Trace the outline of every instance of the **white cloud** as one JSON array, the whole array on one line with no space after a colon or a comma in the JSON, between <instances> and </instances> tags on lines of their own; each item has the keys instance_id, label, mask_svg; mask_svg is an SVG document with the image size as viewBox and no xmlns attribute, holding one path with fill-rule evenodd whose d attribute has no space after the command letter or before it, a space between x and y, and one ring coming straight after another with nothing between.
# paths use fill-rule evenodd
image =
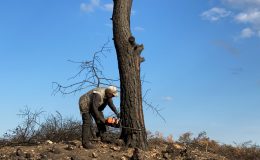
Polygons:
<instances>
[{"instance_id":1,"label":"white cloud","mask_svg":"<svg viewBox=\"0 0 260 160\"><path fill-rule=\"evenodd\" d=\"M249 38L255 35L255 32L250 28L244 28L241 32L241 37L244 38Z\"/></svg>"},{"instance_id":2,"label":"white cloud","mask_svg":"<svg viewBox=\"0 0 260 160\"><path fill-rule=\"evenodd\" d=\"M245 38L249 38L255 36L259 36L260 26L260 11L256 9L252 9L254 10L248 10L240 13L235 16L235 20L240 23L244 23L248 25L248 27L243 29L241 32L241 37Z\"/></svg>"},{"instance_id":3,"label":"white cloud","mask_svg":"<svg viewBox=\"0 0 260 160\"><path fill-rule=\"evenodd\" d=\"M260 11L255 9L253 10L251 10L244 12L239 13L236 17L235 15L235 20L237 20L239 22L245 23L260 24Z\"/></svg>"},{"instance_id":4,"label":"white cloud","mask_svg":"<svg viewBox=\"0 0 260 160\"><path fill-rule=\"evenodd\" d=\"M225 3L226 3L232 7L239 8L244 8L260 6L260 0L221 0Z\"/></svg>"},{"instance_id":5,"label":"white cloud","mask_svg":"<svg viewBox=\"0 0 260 160\"><path fill-rule=\"evenodd\" d=\"M91 1L90 5L91 4L94 6L99 6L100 4L100 0L91 0Z\"/></svg>"},{"instance_id":6,"label":"white cloud","mask_svg":"<svg viewBox=\"0 0 260 160\"><path fill-rule=\"evenodd\" d=\"M81 3L80 7L81 11L88 12L93 12L94 11L94 7L90 4Z\"/></svg>"},{"instance_id":7,"label":"white cloud","mask_svg":"<svg viewBox=\"0 0 260 160\"><path fill-rule=\"evenodd\" d=\"M215 7L214 8L210 8L212 9L206 11L201 14L202 18L208 20L213 21L217 21L221 19L222 18L223 18L227 17L231 15L231 12L226 10L227 9Z\"/></svg>"},{"instance_id":8,"label":"white cloud","mask_svg":"<svg viewBox=\"0 0 260 160\"><path fill-rule=\"evenodd\" d=\"M135 29L133 30L138 31L144 31L145 29L143 27L137 26L133 28Z\"/></svg>"},{"instance_id":9,"label":"white cloud","mask_svg":"<svg viewBox=\"0 0 260 160\"><path fill-rule=\"evenodd\" d=\"M256 31L256 30L260 30L260 0L225 0L223 1L228 2L229 6L232 7L238 7L237 13L235 17L234 15L235 22L236 21L240 23L244 23L249 25L247 26Z\"/></svg>"},{"instance_id":10,"label":"white cloud","mask_svg":"<svg viewBox=\"0 0 260 160\"><path fill-rule=\"evenodd\" d=\"M173 99L174 98L170 96L166 96L161 98L165 101L172 101Z\"/></svg>"},{"instance_id":11,"label":"white cloud","mask_svg":"<svg viewBox=\"0 0 260 160\"><path fill-rule=\"evenodd\" d=\"M221 20L221 19L226 17L230 18L231 23L232 22L236 21L239 25L240 24L246 25L244 29L240 32L240 37L244 38L248 38L256 36L260 37L259 33L260 29L260 0L220 0L224 3L221 4L224 4L225 8L221 8L215 7L209 10L202 13L201 15L204 19L212 21L216 21Z\"/></svg>"},{"instance_id":12,"label":"white cloud","mask_svg":"<svg viewBox=\"0 0 260 160\"><path fill-rule=\"evenodd\" d=\"M111 3L107 4L104 4L103 6L105 10L110 11L112 12L113 10L113 4Z\"/></svg>"},{"instance_id":13,"label":"white cloud","mask_svg":"<svg viewBox=\"0 0 260 160\"><path fill-rule=\"evenodd\" d=\"M100 5L100 0L91 0L90 3L81 3L80 8L82 11L87 12L94 12L94 9Z\"/></svg>"},{"instance_id":14,"label":"white cloud","mask_svg":"<svg viewBox=\"0 0 260 160\"><path fill-rule=\"evenodd\" d=\"M108 11L113 11L113 4L111 3L103 4L99 1L101 0L92 0L88 3L81 3L80 6L81 11L89 13L90 12L94 12L97 8L102 9Z\"/></svg>"}]
</instances>

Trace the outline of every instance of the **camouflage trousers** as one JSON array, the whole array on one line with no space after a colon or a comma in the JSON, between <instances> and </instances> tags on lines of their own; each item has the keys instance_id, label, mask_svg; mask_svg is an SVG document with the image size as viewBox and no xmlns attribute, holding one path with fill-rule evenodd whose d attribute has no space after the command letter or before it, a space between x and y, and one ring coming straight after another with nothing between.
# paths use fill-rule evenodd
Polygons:
<instances>
[{"instance_id":1,"label":"camouflage trousers","mask_svg":"<svg viewBox=\"0 0 260 160\"><path fill-rule=\"evenodd\" d=\"M106 132L106 127L104 123L102 123L100 119L91 111L90 112L86 112L82 114L82 122L83 120L82 129L82 144L87 144L89 143L91 139L102 136L102 134ZM95 133L95 129L92 122L92 117L93 117L95 121L97 126L98 132ZM104 118L104 116L102 112L100 110L99 114Z\"/></svg>"}]
</instances>

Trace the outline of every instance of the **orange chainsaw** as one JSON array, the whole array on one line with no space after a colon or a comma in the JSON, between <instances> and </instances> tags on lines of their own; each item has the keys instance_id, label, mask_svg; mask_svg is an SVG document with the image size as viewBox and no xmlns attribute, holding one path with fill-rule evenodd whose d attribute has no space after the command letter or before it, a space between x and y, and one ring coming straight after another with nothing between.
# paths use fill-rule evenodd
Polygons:
<instances>
[{"instance_id":1,"label":"orange chainsaw","mask_svg":"<svg viewBox=\"0 0 260 160\"><path fill-rule=\"evenodd\" d=\"M141 129L134 128L122 126L121 123L120 119L118 119L114 117L108 117L105 121L106 125L117 128L122 128L134 130L139 131L141 131Z\"/></svg>"},{"instance_id":2,"label":"orange chainsaw","mask_svg":"<svg viewBox=\"0 0 260 160\"><path fill-rule=\"evenodd\" d=\"M105 120L105 124L112 127L119 128L120 126L120 120L114 117L109 117Z\"/></svg>"}]
</instances>

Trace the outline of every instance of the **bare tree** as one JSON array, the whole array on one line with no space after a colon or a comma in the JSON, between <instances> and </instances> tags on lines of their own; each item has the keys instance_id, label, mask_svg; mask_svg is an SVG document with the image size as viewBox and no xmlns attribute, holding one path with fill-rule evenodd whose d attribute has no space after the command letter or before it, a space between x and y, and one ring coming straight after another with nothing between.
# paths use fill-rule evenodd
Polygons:
<instances>
[{"instance_id":1,"label":"bare tree","mask_svg":"<svg viewBox=\"0 0 260 160\"><path fill-rule=\"evenodd\" d=\"M109 39L101 48L99 51L94 52L92 59L83 61L79 61L67 60L72 63L79 64L80 70L74 75L67 80L74 80L78 78L82 78L82 79L68 85L63 85L57 82L53 82L54 89L53 94L59 93L64 94L68 94L75 93L84 89L90 88L92 87L107 86L113 84L118 81L120 81L117 79L109 78L103 74L103 66L101 61L102 57L105 57L107 53L111 51L111 47L109 47L109 41L110 43Z\"/></svg>"},{"instance_id":2,"label":"bare tree","mask_svg":"<svg viewBox=\"0 0 260 160\"><path fill-rule=\"evenodd\" d=\"M140 45L135 42L135 37L131 34L130 27L130 17L132 4L132 0L114 0L114 4L113 15L111 19L113 22L113 38L117 56L120 81L120 98L121 122L124 127L122 128L121 137L125 142L127 146L133 147L137 147L144 150L147 148L147 135L144 120L143 107L142 102L150 108L165 121L158 111L161 111L151 103L149 103L145 97L146 92L143 99L142 94L142 81L140 77L140 65L145 59L141 57L141 53L144 48L142 44ZM102 69L102 65L100 61L100 56L105 54L103 53L111 50L111 48L107 46L108 42L103 45L100 51L95 52L92 60L88 61L78 62L69 60L71 62L80 64L80 71L69 79L73 79L83 74L86 76L81 81L68 85L62 85L56 82L52 82L56 87L54 93L70 94L90 87L97 87L101 85L109 85L119 80L107 78L103 75Z\"/></svg>"},{"instance_id":3,"label":"bare tree","mask_svg":"<svg viewBox=\"0 0 260 160\"><path fill-rule=\"evenodd\" d=\"M120 84L121 96L120 107L121 111L122 125L131 128L137 128L142 131L135 131L127 128L123 128L121 135L127 145L133 147L137 147L145 150L147 147L147 137L144 120L142 101L142 90L140 74L140 64L145 60L140 55L145 46L136 44L135 39L130 30L130 19L132 3L132 0L114 0L114 6L112 19L113 23L113 30L114 42L116 50L117 55L119 72L120 76Z\"/></svg>"}]
</instances>

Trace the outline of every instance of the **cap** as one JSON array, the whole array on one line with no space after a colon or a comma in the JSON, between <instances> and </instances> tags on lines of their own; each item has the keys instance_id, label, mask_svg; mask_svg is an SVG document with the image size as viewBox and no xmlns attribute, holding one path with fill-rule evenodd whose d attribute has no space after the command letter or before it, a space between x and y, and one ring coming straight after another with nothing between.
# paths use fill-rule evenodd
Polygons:
<instances>
[{"instance_id":1,"label":"cap","mask_svg":"<svg viewBox=\"0 0 260 160\"><path fill-rule=\"evenodd\" d=\"M114 96L118 96L117 89L115 86L109 86L107 89L111 91L111 92Z\"/></svg>"}]
</instances>

